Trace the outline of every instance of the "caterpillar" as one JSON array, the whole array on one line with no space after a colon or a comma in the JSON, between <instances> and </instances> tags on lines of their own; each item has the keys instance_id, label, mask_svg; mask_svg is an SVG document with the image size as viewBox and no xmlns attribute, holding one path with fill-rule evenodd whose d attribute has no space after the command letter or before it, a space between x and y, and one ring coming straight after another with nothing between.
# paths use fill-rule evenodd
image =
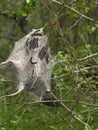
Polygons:
<instances>
[{"instance_id":1,"label":"caterpillar","mask_svg":"<svg viewBox=\"0 0 98 130\"><path fill-rule=\"evenodd\" d=\"M30 63L33 64L37 64L37 62L33 62L32 60L32 56L30 59Z\"/></svg>"},{"instance_id":2,"label":"caterpillar","mask_svg":"<svg viewBox=\"0 0 98 130\"><path fill-rule=\"evenodd\" d=\"M43 60L47 53L48 47L48 45L44 46L46 47L43 47L39 53L39 57L42 61Z\"/></svg>"},{"instance_id":3,"label":"caterpillar","mask_svg":"<svg viewBox=\"0 0 98 130\"><path fill-rule=\"evenodd\" d=\"M32 49L38 48L38 38L33 38L33 40L31 40L29 49L34 48Z\"/></svg>"}]
</instances>

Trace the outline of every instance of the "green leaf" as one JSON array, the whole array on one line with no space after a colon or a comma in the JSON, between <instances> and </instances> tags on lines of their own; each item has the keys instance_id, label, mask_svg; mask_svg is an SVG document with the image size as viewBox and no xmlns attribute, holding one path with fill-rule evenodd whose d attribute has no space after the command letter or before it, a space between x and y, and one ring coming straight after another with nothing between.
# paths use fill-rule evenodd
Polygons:
<instances>
[{"instance_id":1,"label":"green leaf","mask_svg":"<svg viewBox=\"0 0 98 130\"><path fill-rule=\"evenodd\" d=\"M26 14L23 10L20 9L15 12L17 15L24 16L24 17L27 16L27 12Z\"/></svg>"},{"instance_id":2,"label":"green leaf","mask_svg":"<svg viewBox=\"0 0 98 130\"><path fill-rule=\"evenodd\" d=\"M26 0L26 3L30 3L30 0Z\"/></svg>"}]
</instances>

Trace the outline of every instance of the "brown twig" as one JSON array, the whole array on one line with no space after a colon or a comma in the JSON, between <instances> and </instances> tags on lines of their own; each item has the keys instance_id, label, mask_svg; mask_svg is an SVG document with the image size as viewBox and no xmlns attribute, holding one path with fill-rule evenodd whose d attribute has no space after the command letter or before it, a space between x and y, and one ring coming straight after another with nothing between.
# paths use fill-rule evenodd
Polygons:
<instances>
[{"instance_id":1,"label":"brown twig","mask_svg":"<svg viewBox=\"0 0 98 130\"><path fill-rule=\"evenodd\" d=\"M67 27L67 31L69 31L75 27L76 25L77 27L77 25L82 18L82 16L81 16L76 20L75 21L68 29Z\"/></svg>"},{"instance_id":2,"label":"brown twig","mask_svg":"<svg viewBox=\"0 0 98 130\"><path fill-rule=\"evenodd\" d=\"M53 10L51 10L49 6L51 5L46 3L42 1L41 1L46 9L48 9L50 13L54 16L55 16L55 12L54 14Z\"/></svg>"},{"instance_id":3,"label":"brown twig","mask_svg":"<svg viewBox=\"0 0 98 130\"><path fill-rule=\"evenodd\" d=\"M31 18L30 17L39 12L45 8L45 6L42 6L41 8L34 12L28 15L25 20L27 21ZM48 6L52 3L50 2L46 5Z\"/></svg>"},{"instance_id":4,"label":"brown twig","mask_svg":"<svg viewBox=\"0 0 98 130\"><path fill-rule=\"evenodd\" d=\"M70 103L76 103L77 101L78 104L82 104L87 106L94 107L98 108L98 105L85 102L81 101L71 100L60 100L56 99L58 100L51 100L41 101L37 100L39 101L27 102L21 102L23 103L19 102L7 103L0 103L2 105L8 105L21 104L28 105L42 103L53 102L57 102Z\"/></svg>"},{"instance_id":5,"label":"brown twig","mask_svg":"<svg viewBox=\"0 0 98 130\"><path fill-rule=\"evenodd\" d=\"M74 8L67 5L68 4L63 4L63 3L56 0L52 0L52 2L56 3L65 7L69 9L78 14L84 18L90 20L90 21L98 23L98 21L95 21L94 19L87 16L80 12Z\"/></svg>"}]
</instances>

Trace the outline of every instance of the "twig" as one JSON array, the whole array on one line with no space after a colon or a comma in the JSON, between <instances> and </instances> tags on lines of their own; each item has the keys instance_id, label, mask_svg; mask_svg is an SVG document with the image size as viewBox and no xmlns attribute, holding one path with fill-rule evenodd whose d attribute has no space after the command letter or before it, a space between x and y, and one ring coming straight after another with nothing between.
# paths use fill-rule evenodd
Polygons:
<instances>
[{"instance_id":1,"label":"twig","mask_svg":"<svg viewBox=\"0 0 98 130\"><path fill-rule=\"evenodd\" d=\"M1 38L13 40L19 40L19 38L17 37L11 36L7 36L3 35L5 36L1 35L0 36Z\"/></svg>"},{"instance_id":2,"label":"twig","mask_svg":"<svg viewBox=\"0 0 98 130\"><path fill-rule=\"evenodd\" d=\"M98 105L94 104L91 104L86 102L73 100L60 100L56 99L58 100L51 100L41 101L37 100L39 101L27 102L21 102L23 103L19 102L7 103L0 103L2 105L8 105L21 104L28 105L42 103L55 102L71 103L75 103L78 102L76 103L81 104L92 107L96 107L98 110Z\"/></svg>"},{"instance_id":3,"label":"twig","mask_svg":"<svg viewBox=\"0 0 98 130\"><path fill-rule=\"evenodd\" d=\"M60 111L58 111L56 112L60 115L58 116L62 118L62 120L63 120L68 124L69 124L72 129L73 129L73 125L72 127L71 123L69 123L69 121L65 118L64 114L63 117ZM72 117L72 119L73 119L73 118Z\"/></svg>"},{"instance_id":4,"label":"twig","mask_svg":"<svg viewBox=\"0 0 98 130\"><path fill-rule=\"evenodd\" d=\"M51 15L55 16L55 13L49 8L50 4L45 3L42 1L41 1L45 7L45 8L49 10L50 14L53 14Z\"/></svg>"},{"instance_id":5,"label":"twig","mask_svg":"<svg viewBox=\"0 0 98 130\"><path fill-rule=\"evenodd\" d=\"M0 82L9 83L7 82L12 82L12 80L8 80L0 79Z\"/></svg>"},{"instance_id":6,"label":"twig","mask_svg":"<svg viewBox=\"0 0 98 130\"><path fill-rule=\"evenodd\" d=\"M67 31L69 31L77 25L82 18L82 16L80 16L68 29L67 27Z\"/></svg>"},{"instance_id":7,"label":"twig","mask_svg":"<svg viewBox=\"0 0 98 130\"><path fill-rule=\"evenodd\" d=\"M98 108L93 108L89 110L85 110L81 112L80 113L82 114L90 112L97 110L98 110Z\"/></svg>"},{"instance_id":8,"label":"twig","mask_svg":"<svg viewBox=\"0 0 98 130\"><path fill-rule=\"evenodd\" d=\"M45 10L45 6L42 6L41 8L36 11L35 11L27 16L25 20L28 21L32 15L33 16L35 14L41 12L44 8ZM51 5L51 3L50 1L47 5L47 6Z\"/></svg>"},{"instance_id":9,"label":"twig","mask_svg":"<svg viewBox=\"0 0 98 130\"><path fill-rule=\"evenodd\" d=\"M84 125L89 127L89 125L88 124L84 122L73 113L71 109L69 109L64 103L63 104L64 100L50 100L46 101L36 101L36 102L24 103L22 104L29 104L30 105L32 103L32 104L39 103L50 102L54 102L58 101L56 102L60 101L62 106L62 107L66 109L68 113L70 113L71 116L79 122L83 124ZM11 105L12 105L12 103L8 104ZM18 102L14 103L14 104L18 104L16 103Z\"/></svg>"},{"instance_id":10,"label":"twig","mask_svg":"<svg viewBox=\"0 0 98 130\"><path fill-rule=\"evenodd\" d=\"M69 6L65 4L63 4L63 3L56 0L53 0L51 1L60 5L62 5L67 8L82 16L82 17L87 19L93 22L95 21L95 20L83 14L74 8L72 6L72 8ZM97 22L98 24L98 21L96 21Z\"/></svg>"},{"instance_id":11,"label":"twig","mask_svg":"<svg viewBox=\"0 0 98 130\"><path fill-rule=\"evenodd\" d=\"M98 65L90 67L81 68L83 69L76 70L70 73L65 74L58 76L56 76L50 79L54 80L52 79L58 79L72 74L78 73L82 71L91 69L96 68L98 68Z\"/></svg>"},{"instance_id":12,"label":"twig","mask_svg":"<svg viewBox=\"0 0 98 130\"><path fill-rule=\"evenodd\" d=\"M92 2L97 5L98 5L98 2Z\"/></svg>"},{"instance_id":13,"label":"twig","mask_svg":"<svg viewBox=\"0 0 98 130\"><path fill-rule=\"evenodd\" d=\"M63 102L61 102L62 106L69 112L71 116L79 122L88 127L89 127L89 125L76 116Z\"/></svg>"},{"instance_id":14,"label":"twig","mask_svg":"<svg viewBox=\"0 0 98 130\"><path fill-rule=\"evenodd\" d=\"M87 56L81 59L78 59L78 61L86 60L87 59L98 55L98 53L94 53L94 54Z\"/></svg>"},{"instance_id":15,"label":"twig","mask_svg":"<svg viewBox=\"0 0 98 130\"><path fill-rule=\"evenodd\" d=\"M84 104L88 106L98 107L98 105L95 105L95 104L90 104L90 103L82 102L82 101L75 101L75 100L47 100L47 101L35 101L35 102L30 102L28 103L28 102L25 102L23 103L24 105L27 105L28 104L28 105L31 105L31 104L37 104L37 103L45 103L45 102L60 102L63 107L64 108L67 110L68 113L70 113L71 116L76 120L84 125L89 127L90 126L79 118L72 111L71 109L68 108L67 106L64 104L64 102L70 103L70 102L76 102L81 104ZM14 103L5 103L5 104L3 104L4 105L22 104L20 102L14 102ZM82 113L88 112L88 110L84 111ZM1 104L2 105L2 104ZM97 109L97 108L96 108Z\"/></svg>"},{"instance_id":16,"label":"twig","mask_svg":"<svg viewBox=\"0 0 98 130\"><path fill-rule=\"evenodd\" d=\"M20 93L23 89L24 88L20 89L16 92L8 95L1 96L0 99L7 97L11 97L16 95Z\"/></svg>"}]
</instances>

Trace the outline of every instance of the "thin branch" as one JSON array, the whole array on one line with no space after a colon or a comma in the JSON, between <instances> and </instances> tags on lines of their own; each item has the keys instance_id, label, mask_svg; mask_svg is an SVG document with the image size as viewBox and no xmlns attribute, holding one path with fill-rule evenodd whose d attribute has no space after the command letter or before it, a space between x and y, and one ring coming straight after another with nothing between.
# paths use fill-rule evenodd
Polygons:
<instances>
[{"instance_id":1,"label":"thin branch","mask_svg":"<svg viewBox=\"0 0 98 130\"><path fill-rule=\"evenodd\" d=\"M63 4L63 3L56 0L52 0L52 2L56 3L65 7L69 9L82 16L82 17L87 19L93 22L95 21L95 20L85 15L74 8L67 5L68 4ZM98 21L95 22L98 23Z\"/></svg>"},{"instance_id":2,"label":"thin branch","mask_svg":"<svg viewBox=\"0 0 98 130\"><path fill-rule=\"evenodd\" d=\"M76 26L77 26L77 25L82 18L82 16L80 16L68 29L67 27L67 31L69 31Z\"/></svg>"},{"instance_id":3,"label":"thin branch","mask_svg":"<svg viewBox=\"0 0 98 130\"><path fill-rule=\"evenodd\" d=\"M65 74L58 76L56 76L50 79L54 80L52 79L58 79L72 74L78 73L82 71L89 70L89 69L98 68L98 65L95 66L90 67L86 67L78 70L76 70L70 73Z\"/></svg>"},{"instance_id":4,"label":"thin branch","mask_svg":"<svg viewBox=\"0 0 98 130\"><path fill-rule=\"evenodd\" d=\"M58 101L56 102L60 101L62 106L65 110L66 109L67 112L76 120L84 125L89 127L89 125L83 121L73 113L71 109L70 109L62 102L63 100L62 101L60 100L49 100L47 101L41 101L31 102L33 103L31 104L40 103L50 102L54 102ZM30 104L29 105L32 103L26 103L26 104ZM8 105L13 105L11 103ZM25 103L22 103L24 104L25 104ZM16 101L16 103L17 103L17 102Z\"/></svg>"},{"instance_id":5,"label":"thin branch","mask_svg":"<svg viewBox=\"0 0 98 130\"><path fill-rule=\"evenodd\" d=\"M98 2L92 2L97 5L98 5Z\"/></svg>"},{"instance_id":6,"label":"thin branch","mask_svg":"<svg viewBox=\"0 0 98 130\"><path fill-rule=\"evenodd\" d=\"M58 100L51 100L41 101L37 100L39 101L27 102L21 102L23 103L19 102L7 103L0 103L0 105L8 105L21 104L28 105L42 103L55 102L71 103L76 103L77 101L78 104L82 104L87 106L94 107L98 109L98 105L85 102L81 101L73 100L60 100L56 99Z\"/></svg>"},{"instance_id":7,"label":"thin branch","mask_svg":"<svg viewBox=\"0 0 98 130\"><path fill-rule=\"evenodd\" d=\"M33 11L33 13L29 14L26 18L25 20L27 21L31 18L30 17L37 13L41 12L41 11L47 7L43 6L41 8L36 11ZM51 0L47 5L47 6L51 5Z\"/></svg>"},{"instance_id":8,"label":"thin branch","mask_svg":"<svg viewBox=\"0 0 98 130\"><path fill-rule=\"evenodd\" d=\"M87 59L98 55L98 53L94 53L94 54L87 56L81 59L78 59L78 61L82 61Z\"/></svg>"},{"instance_id":9,"label":"thin branch","mask_svg":"<svg viewBox=\"0 0 98 130\"><path fill-rule=\"evenodd\" d=\"M72 126L70 122L69 124L69 121L65 118L64 114L62 117L62 113L59 111L56 112L60 115L58 116L62 118L61 119L65 121L66 123L67 121L67 125L68 123L73 130L73 126ZM72 117L72 119L73 119L73 118Z\"/></svg>"},{"instance_id":10,"label":"thin branch","mask_svg":"<svg viewBox=\"0 0 98 130\"><path fill-rule=\"evenodd\" d=\"M93 108L89 110L85 110L81 112L80 113L82 114L90 112L97 110L98 110L98 108Z\"/></svg>"},{"instance_id":11,"label":"thin branch","mask_svg":"<svg viewBox=\"0 0 98 130\"><path fill-rule=\"evenodd\" d=\"M65 103L75 102L89 106L93 107L98 107L98 105L88 103L80 101L70 100L49 100L45 101L41 101L29 102L25 102L21 104L27 105L35 104L39 103L52 102L61 102L61 105L64 106L62 107L66 109L68 113L70 113L71 116L76 120L84 125L89 127L89 125L83 121L72 112L72 110L67 107L64 103L67 102ZM5 103L1 104L0 105L9 105L20 104L22 103L20 102L15 102L13 103L7 103L3 104ZM82 113L88 112L88 110L84 111ZM96 109L97 109L98 108L96 108Z\"/></svg>"},{"instance_id":12,"label":"thin branch","mask_svg":"<svg viewBox=\"0 0 98 130\"><path fill-rule=\"evenodd\" d=\"M88 127L89 127L89 125L83 121L73 113L71 109L70 109L62 102L61 101L62 106L66 109L68 113L70 113L71 116L79 122L84 125Z\"/></svg>"},{"instance_id":13,"label":"thin branch","mask_svg":"<svg viewBox=\"0 0 98 130\"><path fill-rule=\"evenodd\" d=\"M11 82L13 81L11 80L0 79L0 82L6 83Z\"/></svg>"},{"instance_id":14,"label":"thin branch","mask_svg":"<svg viewBox=\"0 0 98 130\"><path fill-rule=\"evenodd\" d=\"M15 41L20 39L18 37L10 36L0 35L0 38L6 39L15 40Z\"/></svg>"},{"instance_id":15,"label":"thin branch","mask_svg":"<svg viewBox=\"0 0 98 130\"><path fill-rule=\"evenodd\" d=\"M23 88L19 89L17 92L7 95L1 96L0 99L7 97L11 97L16 95L23 91Z\"/></svg>"},{"instance_id":16,"label":"thin branch","mask_svg":"<svg viewBox=\"0 0 98 130\"><path fill-rule=\"evenodd\" d=\"M50 4L44 3L46 2L41 1L45 7L47 10L48 8L48 12L49 11L51 15L55 16L55 13L49 8Z\"/></svg>"}]
</instances>

